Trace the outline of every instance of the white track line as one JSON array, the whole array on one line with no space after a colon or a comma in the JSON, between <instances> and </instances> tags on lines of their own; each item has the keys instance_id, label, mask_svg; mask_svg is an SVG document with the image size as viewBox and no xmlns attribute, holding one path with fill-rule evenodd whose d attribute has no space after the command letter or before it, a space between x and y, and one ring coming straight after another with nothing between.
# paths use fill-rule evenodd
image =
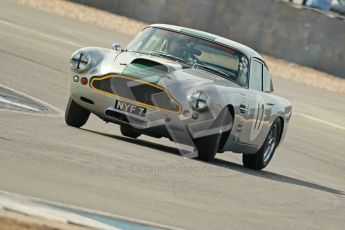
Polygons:
<instances>
[{"instance_id":1,"label":"white track line","mask_svg":"<svg viewBox=\"0 0 345 230\"><path fill-rule=\"evenodd\" d=\"M5 210L13 212L20 213L25 215L47 219L60 222L83 226L95 229L114 230L120 230L120 229L103 223L92 219L66 210L66 211L51 207L37 204L29 200L23 199L16 199L12 197L0 195L0 201Z\"/></svg>"},{"instance_id":2,"label":"white track line","mask_svg":"<svg viewBox=\"0 0 345 230\"><path fill-rule=\"evenodd\" d=\"M299 113L297 112L293 114L312 120L317 122L322 123L329 126L343 130L345 130L345 127L343 126L338 125L321 119L314 117L303 113Z\"/></svg>"},{"instance_id":3,"label":"white track line","mask_svg":"<svg viewBox=\"0 0 345 230\"><path fill-rule=\"evenodd\" d=\"M0 96L0 102L8 104L13 105L27 109L35 111L40 112L41 110L35 108L24 104L8 100Z\"/></svg>"},{"instance_id":4,"label":"white track line","mask_svg":"<svg viewBox=\"0 0 345 230\"><path fill-rule=\"evenodd\" d=\"M64 112L60 109L44 101L37 98L36 98L24 93L11 88L0 84L0 88L1 87L10 91L12 91L22 96L30 99L37 102L38 103L46 107L51 111L56 113L54 114L44 114L44 116L63 116L64 114ZM20 111L10 111L13 112L22 112ZM14 102L10 101L12 104L16 102ZM0 97L0 102L2 98L3 97ZM39 115L43 115L41 114L36 114ZM28 105L23 105L26 106ZM30 109L32 109L31 107ZM38 111L40 111L39 109Z\"/></svg>"},{"instance_id":5,"label":"white track line","mask_svg":"<svg viewBox=\"0 0 345 230\"><path fill-rule=\"evenodd\" d=\"M171 227L173 226L164 225L144 220L113 214L108 213L70 205L60 203L23 195L2 190L0 190L0 208L7 208L8 201L11 201L10 205L16 204L14 208L17 207L22 208L26 208L24 204L32 204L28 207L30 208L30 213L36 207L32 205L33 204L38 207L45 206L56 206L62 208L71 209L76 211L80 211L103 216L119 220L150 226L154 228L170 230L182 230L181 228ZM63 215L63 220L69 220L66 222L77 223L78 222L70 221L72 219L69 217L75 217L75 215L71 216ZM40 216L49 215L49 213L43 212L39 212ZM40 209L36 210L35 209L37 215L39 213L36 211L43 211ZM52 215L56 218L59 218L59 216ZM84 222L79 222L81 224ZM26 214L30 214L29 212ZM112 227L113 229L116 227Z\"/></svg>"},{"instance_id":6,"label":"white track line","mask_svg":"<svg viewBox=\"0 0 345 230\"><path fill-rule=\"evenodd\" d=\"M4 25L10 26L17 29L22 30L24 30L41 36L46 38L60 42L74 46L79 47L83 47L83 45L73 42L60 38L59 38L55 36L44 33L37 30L32 29L19 25L0 19L0 23Z\"/></svg>"}]
</instances>

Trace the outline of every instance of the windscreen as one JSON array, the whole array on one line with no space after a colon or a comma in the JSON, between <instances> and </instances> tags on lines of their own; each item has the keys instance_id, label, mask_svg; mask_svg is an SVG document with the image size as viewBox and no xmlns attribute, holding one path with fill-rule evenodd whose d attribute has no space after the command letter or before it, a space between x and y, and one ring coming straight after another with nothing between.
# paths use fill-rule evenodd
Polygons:
<instances>
[{"instance_id":1,"label":"windscreen","mask_svg":"<svg viewBox=\"0 0 345 230\"><path fill-rule=\"evenodd\" d=\"M248 60L244 54L230 47L211 41L181 33L158 28L148 27L141 32L126 48L130 51L151 54L161 54L170 57L174 57L178 60L182 61L186 64L192 66L197 66L221 75L227 79L235 82L243 86L247 85L248 79Z\"/></svg>"}]
</instances>

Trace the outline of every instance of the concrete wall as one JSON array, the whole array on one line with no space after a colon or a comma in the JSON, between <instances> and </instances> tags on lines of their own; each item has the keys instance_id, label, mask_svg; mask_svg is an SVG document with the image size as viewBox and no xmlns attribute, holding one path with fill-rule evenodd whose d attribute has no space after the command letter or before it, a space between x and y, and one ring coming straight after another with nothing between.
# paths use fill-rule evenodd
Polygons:
<instances>
[{"instance_id":1,"label":"concrete wall","mask_svg":"<svg viewBox=\"0 0 345 230\"><path fill-rule=\"evenodd\" d=\"M195 28L223 36L250 46L260 52L325 71L345 78L345 20L329 17L322 13L309 9L297 9L284 2L271 0L126 0L104 0L100 1L86 0L71 0L137 19L149 23L166 23Z\"/></svg>"}]
</instances>

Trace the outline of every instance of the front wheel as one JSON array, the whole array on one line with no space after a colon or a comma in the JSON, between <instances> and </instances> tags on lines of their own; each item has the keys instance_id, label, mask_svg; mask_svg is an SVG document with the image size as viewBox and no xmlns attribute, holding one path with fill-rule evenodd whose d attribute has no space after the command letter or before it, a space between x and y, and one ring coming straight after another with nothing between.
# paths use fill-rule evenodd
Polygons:
<instances>
[{"instance_id":1,"label":"front wheel","mask_svg":"<svg viewBox=\"0 0 345 230\"><path fill-rule=\"evenodd\" d=\"M242 160L245 168L248 168L256 170L260 170L264 168L268 165L272 158L279 141L279 138L281 130L281 122L278 118L272 125L264 143L257 153L253 154L243 154Z\"/></svg>"},{"instance_id":2,"label":"front wheel","mask_svg":"<svg viewBox=\"0 0 345 230\"><path fill-rule=\"evenodd\" d=\"M129 126L121 125L120 128L121 134L124 136L129 137L134 139L138 138L141 134L134 129L134 128Z\"/></svg>"},{"instance_id":3,"label":"front wheel","mask_svg":"<svg viewBox=\"0 0 345 230\"><path fill-rule=\"evenodd\" d=\"M72 98L69 98L65 113L65 121L67 125L78 128L84 125L87 121L89 117L90 113L90 111L89 111L84 108L80 106L75 102L74 102Z\"/></svg>"},{"instance_id":4,"label":"front wheel","mask_svg":"<svg viewBox=\"0 0 345 230\"><path fill-rule=\"evenodd\" d=\"M221 138L221 134L218 133L213 135L202 137L194 139L194 143L198 151L198 158L203 161L211 161L215 156L218 150Z\"/></svg>"},{"instance_id":5,"label":"front wheel","mask_svg":"<svg viewBox=\"0 0 345 230\"><path fill-rule=\"evenodd\" d=\"M223 147L224 144L226 140L224 138L228 138L227 137L231 130L233 122L233 117L230 112L228 107L225 107L219 114L218 116L210 127L210 129L217 129L220 131L219 132L211 135L194 139L194 144L198 151L198 158L203 161L211 161L219 150L219 147ZM222 137L224 137L223 140L222 142Z\"/></svg>"}]
</instances>

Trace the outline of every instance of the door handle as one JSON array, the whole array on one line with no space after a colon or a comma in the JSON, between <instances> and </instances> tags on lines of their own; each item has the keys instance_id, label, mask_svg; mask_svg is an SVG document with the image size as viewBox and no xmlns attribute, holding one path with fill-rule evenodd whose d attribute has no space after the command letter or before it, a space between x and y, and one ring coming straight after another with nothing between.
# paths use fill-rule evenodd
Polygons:
<instances>
[{"instance_id":1,"label":"door handle","mask_svg":"<svg viewBox=\"0 0 345 230\"><path fill-rule=\"evenodd\" d=\"M269 103L265 103L270 106L272 106L276 104L272 102L267 102Z\"/></svg>"},{"instance_id":2,"label":"door handle","mask_svg":"<svg viewBox=\"0 0 345 230\"><path fill-rule=\"evenodd\" d=\"M241 104L239 108L240 109L240 113L245 115L248 111L247 106L246 106L242 104Z\"/></svg>"}]
</instances>

